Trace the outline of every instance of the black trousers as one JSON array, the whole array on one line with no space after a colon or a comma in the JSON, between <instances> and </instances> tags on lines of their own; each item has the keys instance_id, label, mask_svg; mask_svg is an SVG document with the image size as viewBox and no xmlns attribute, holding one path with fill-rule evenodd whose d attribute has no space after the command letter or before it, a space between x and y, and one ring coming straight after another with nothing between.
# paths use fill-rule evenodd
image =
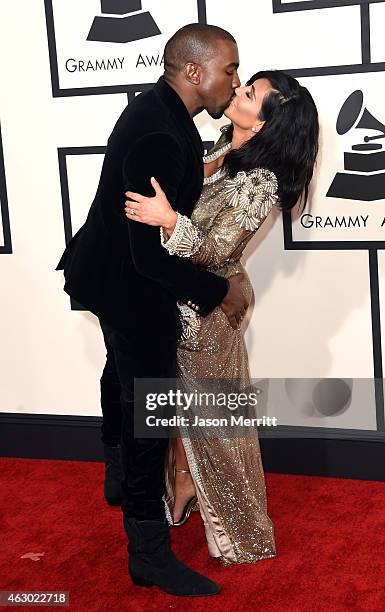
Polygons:
<instances>
[{"instance_id":1,"label":"black trousers","mask_svg":"<svg viewBox=\"0 0 385 612\"><path fill-rule=\"evenodd\" d=\"M134 378L176 378L176 356L177 340L168 337L135 333L127 336L100 320L100 324L103 334L107 352L106 364L101 379L101 403L103 416L102 435L102 442L111 445L121 444L123 474L122 489L123 495L122 510L125 516L134 517L139 520L162 520L165 516L164 505L162 499L165 490L164 473L165 452L169 443L168 439L142 439L134 437Z\"/></svg>"}]
</instances>

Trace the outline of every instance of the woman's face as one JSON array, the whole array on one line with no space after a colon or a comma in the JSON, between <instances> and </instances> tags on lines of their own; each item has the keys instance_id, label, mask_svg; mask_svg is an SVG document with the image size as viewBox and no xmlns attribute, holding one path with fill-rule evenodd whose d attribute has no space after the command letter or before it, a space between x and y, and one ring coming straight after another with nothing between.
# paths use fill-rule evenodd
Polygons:
<instances>
[{"instance_id":1,"label":"woman's face","mask_svg":"<svg viewBox=\"0 0 385 612\"><path fill-rule=\"evenodd\" d=\"M235 95L230 104L224 112L224 115L231 120L234 125L244 130L249 130L253 132L258 132L262 127L264 123L260 118L260 113L265 96L273 90L270 80L263 78L257 80L249 86L240 87L235 89Z\"/></svg>"}]
</instances>

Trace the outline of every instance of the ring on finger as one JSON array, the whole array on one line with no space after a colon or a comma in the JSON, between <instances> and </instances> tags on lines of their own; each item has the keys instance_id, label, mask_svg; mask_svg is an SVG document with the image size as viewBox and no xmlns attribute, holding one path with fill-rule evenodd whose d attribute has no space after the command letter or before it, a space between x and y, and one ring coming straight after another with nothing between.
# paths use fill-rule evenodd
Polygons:
<instances>
[{"instance_id":1,"label":"ring on finger","mask_svg":"<svg viewBox=\"0 0 385 612\"><path fill-rule=\"evenodd\" d=\"M134 208L131 208L129 212L130 212L131 215L136 215L136 212Z\"/></svg>"}]
</instances>

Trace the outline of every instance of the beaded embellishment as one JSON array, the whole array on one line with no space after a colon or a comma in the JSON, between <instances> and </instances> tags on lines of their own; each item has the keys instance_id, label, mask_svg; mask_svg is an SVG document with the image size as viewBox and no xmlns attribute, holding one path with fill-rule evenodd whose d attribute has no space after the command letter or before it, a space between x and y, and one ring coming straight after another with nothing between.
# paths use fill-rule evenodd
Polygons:
<instances>
[{"instance_id":1,"label":"beaded embellishment","mask_svg":"<svg viewBox=\"0 0 385 612\"><path fill-rule=\"evenodd\" d=\"M188 306L182 302L177 301L177 305L180 313L182 327L182 331L181 340L186 341L191 341L195 340L198 336L200 328L200 316L192 309Z\"/></svg>"},{"instance_id":2,"label":"beaded embellishment","mask_svg":"<svg viewBox=\"0 0 385 612\"><path fill-rule=\"evenodd\" d=\"M209 163L219 158L220 157L231 148L231 143L226 143L218 149L215 150L211 153L206 154L203 158L204 162L205 163Z\"/></svg>"},{"instance_id":3,"label":"beaded embellishment","mask_svg":"<svg viewBox=\"0 0 385 612\"><path fill-rule=\"evenodd\" d=\"M241 171L233 178L226 178L224 184L224 196L234 209L235 218L241 227L247 230L254 230L258 228L262 219L264 219L278 199L278 185L277 180L273 172L263 168L259 168L255 170L247 172Z\"/></svg>"},{"instance_id":4,"label":"beaded embellishment","mask_svg":"<svg viewBox=\"0 0 385 612\"><path fill-rule=\"evenodd\" d=\"M199 250L204 238L204 232L192 223L188 217L184 216L177 212L177 221L172 235L168 240L165 238L162 227L160 228L161 244L168 251L171 256L177 253L179 257L190 258ZM180 316L182 325L182 334L181 339L185 341L195 339L198 335L200 327L200 317L194 310L182 302L178 301L177 305L180 312Z\"/></svg>"},{"instance_id":5,"label":"beaded embellishment","mask_svg":"<svg viewBox=\"0 0 385 612\"><path fill-rule=\"evenodd\" d=\"M231 143L225 143L224 145L210 153L204 156L203 159L204 163L209 163L219 158L226 152L231 149ZM203 178L203 185L211 184L217 181L224 172L223 168L220 167L212 174Z\"/></svg>"},{"instance_id":6,"label":"beaded embellishment","mask_svg":"<svg viewBox=\"0 0 385 612\"><path fill-rule=\"evenodd\" d=\"M160 229L161 243L164 248L168 251L171 256L177 254L179 257L190 258L199 250L204 238L204 234L202 230L193 224L189 218L177 212L177 221L173 233L169 239L165 238L162 227Z\"/></svg>"}]
</instances>

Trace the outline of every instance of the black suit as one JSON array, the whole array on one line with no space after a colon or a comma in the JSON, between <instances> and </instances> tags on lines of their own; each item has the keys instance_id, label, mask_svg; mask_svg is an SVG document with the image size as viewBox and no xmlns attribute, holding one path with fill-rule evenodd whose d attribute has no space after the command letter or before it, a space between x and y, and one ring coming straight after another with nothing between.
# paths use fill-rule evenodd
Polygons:
<instances>
[{"instance_id":1,"label":"black suit","mask_svg":"<svg viewBox=\"0 0 385 612\"><path fill-rule=\"evenodd\" d=\"M145 519L165 516L161 499L163 492L163 455L167 440L133 440L132 419L133 377L175 377L176 343L181 331L176 300L195 303L204 317L223 300L228 288L228 281L193 265L190 261L169 255L161 245L159 229L128 220L124 214L124 193L127 189L147 195L153 195L149 177L155 176L175 209L189 216L201 192L203 179L202 142L183 102L162 76L153 89L139 96L123 111L109 138L98 189L85 223L69 243L57 267L64 270L66 292L99 317L107 346L107 362L113 384L122 391L123 424L121 441L125 465L124 498L123 511ZM105 428L103 441L107 444Z\"/></svg>"},{"instance_id":2,"label":"black suit","mask_svg":"<svg viewBox=\"0 0 385 612\"><path fill-rule=\"evenodd\" d=\"M153 89L135 99L122 113L109 138L98 189L85 223L69 243L57 267L64 270L66 291L82 305L115 328L125 332L140 329L141 334L149 333L152 342L154 333L173 336L180 331L175 298L197 304L201 314L205 315L221 302L227 290L227 281L197 267L187 260L170 256L160 243L159 229L127 220L124 214L124 192L129 189L147 195L154 195L149 178L154 175L166 193L175 210L189 216L201 192L203 179L202 142L184 104L174 90L161 78Z\"/></svg>"}]
</instances>

